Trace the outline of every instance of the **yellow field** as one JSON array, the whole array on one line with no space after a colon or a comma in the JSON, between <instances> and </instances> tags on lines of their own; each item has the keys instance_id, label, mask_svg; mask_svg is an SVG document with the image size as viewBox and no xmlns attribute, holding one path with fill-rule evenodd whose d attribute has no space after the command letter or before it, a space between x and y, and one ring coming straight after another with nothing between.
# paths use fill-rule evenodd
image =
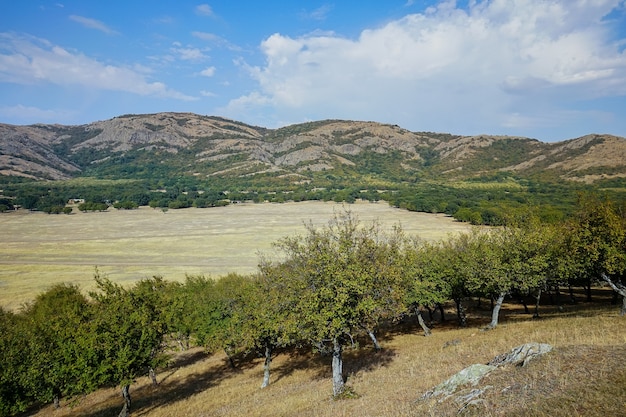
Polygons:
<instances>
[{"instance_id":1,"label":"yellow field","mask_svg":"<svg viewBox=\"0 0 626 417\"><path fill-rule=\"evenodd\" d=\"M129 283L143 278L159 275L170 281L184 280L186 274L223 275L229 272L254 273L261 253L272 253L272 243L285 236L305 232L304 223L325 224L335 213L343 210L342 205L329 202L303 202L278 204L238 204L220 208L172 210L165 212L145 207L132 211L113 210L103 213L82 213L76 210L72 215L52 215L19 211L0 215L0 227L4 236L0 257L0 306L14 310L51 285L62 282L75 283L85 290L92 289L94 270L97 265L100 272L116 282ZM470 227L443 215L415 213L389 207L385 202L375 203L362 202L344 207L355 213L362 222L378 221L387 229L398 223L407 234L419 236L424 239L439 239Z\"/></svg>"}]
</instances>

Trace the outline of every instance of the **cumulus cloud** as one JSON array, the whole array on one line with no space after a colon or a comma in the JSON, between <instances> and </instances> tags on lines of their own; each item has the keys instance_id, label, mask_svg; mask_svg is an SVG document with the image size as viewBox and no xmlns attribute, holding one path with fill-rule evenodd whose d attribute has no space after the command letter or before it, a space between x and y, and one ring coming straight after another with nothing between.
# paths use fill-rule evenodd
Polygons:
<instances>
[{"instance_id":1,"label":"cumulus cloud","mask_svg":"<svg viewBox=\"0 0 626 417\"><path fill-rule=\"evenodd\" d=\"M112 29L102 22L95 19L85 17L76 15L70 15L69 19L78 23L87 28L98 30L108 35L116 35L120 33Z\"/></svg>"},{"instance_id":2,"label":"cumulus cloud","mask_svg":"<svg viewBox=\"0 0 626 417\"><path fill-rule=\"evenodd\" d=\"M589 100L600 97L626 95L626 54L623 49L624 41L606 17L624 4L624 0L508 0L470 1L468 7L461 7L453 0L439 2L422 13L408 15L379 27L362 31L357 39L349 39L333 34L304 36L295 38L277 33L264 40L260 46L266 62L259 66L242 65L259 85L257 91L232 101L230 109L262 107L290 115L292 122L327 117L341 117L388 121L415 129L447 131L466 133L497 130L530 129L546 123L567 123L569 117L580 118L580 112L563 111L569 102Z\"/></svg>"},{"instance_id":3,"label":"cumulus cloud","mask_svg":"<svg viewBox=\"0 0 626 417\"><path fill-rule=\"evenodd\" d=\"M144 70L140 71L130 68L102 63L78 52L65 49L42 39L27 37L4 33L0 35L0 82L23 84L47 83L66 86L77 85L97 90L123 91L144 96L153 96L183 100L194 100L195 98L171 89L161 82L151 82L146 79Z\"/></svg>"}]
</instances>

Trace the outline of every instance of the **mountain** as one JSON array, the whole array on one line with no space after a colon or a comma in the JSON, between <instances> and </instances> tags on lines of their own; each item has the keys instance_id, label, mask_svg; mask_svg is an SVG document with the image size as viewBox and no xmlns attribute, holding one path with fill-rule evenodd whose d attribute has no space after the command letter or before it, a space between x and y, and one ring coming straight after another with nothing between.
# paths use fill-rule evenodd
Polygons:
<instances>
[{"instance_id":1,"label":"mountain","mask_svg":"<svg viewBox=\"0 0 626 417\"><path fill-rule=\"evenodd\" d=\"M295 182L310 180L317 173L355 177L365 175L403 181L417 176L443 178L453 180L493 175L504 172L520 176L539 176L546 179L592 183L602 180L626 177L626 139L618 136L593 134L557 143L546 143L530 138L491 135L465 136L427 132L412 132L395 125L359 121L327 120L293 125L278 129L258 127L223 118L186 113L158 113L142 115L126 115L78 126L49 125L41 124L22 126L0 124L0 175L6 177L25 177L35 179L61 180L84 175L119 178L147 175L156 171L171 175L192 175L198 177L224 177L243 178L267 175Z\"/></svg>"}]
</instances>

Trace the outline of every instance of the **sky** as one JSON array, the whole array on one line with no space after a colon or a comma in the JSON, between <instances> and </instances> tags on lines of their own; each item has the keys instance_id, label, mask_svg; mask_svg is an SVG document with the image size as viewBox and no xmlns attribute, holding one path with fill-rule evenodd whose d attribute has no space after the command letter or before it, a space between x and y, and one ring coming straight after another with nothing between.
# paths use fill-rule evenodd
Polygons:
<instances>
[{"instance_id":1,"label":"sky","mask_svg":"<svg viewBox=\"0 0 626 417\"><path fill-rule=\"evenodd\" d=\"M424 131L471 135L485 134L523 136L548 142L570 139L596 132L626 136L626 0L488 0L444 1L394 0L326 1L228 0L170 1L0 0L0 123L18 124L51 123L78 125L122 115L173 111L225 117L253 125L271 128L324 119L359 120L395 124L415 132Z\"/></svg>"}]
</instances>

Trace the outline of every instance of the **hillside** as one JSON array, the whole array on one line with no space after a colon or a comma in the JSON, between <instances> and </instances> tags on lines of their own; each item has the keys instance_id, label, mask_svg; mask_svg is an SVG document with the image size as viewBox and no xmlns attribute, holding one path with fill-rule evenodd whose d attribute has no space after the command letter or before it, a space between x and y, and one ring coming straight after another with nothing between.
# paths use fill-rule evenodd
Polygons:
<instances>
[{"instance_id":1,"label":"hillside","mask_svg":"<svg viewBox=\"0 0 626 417\"><path fill-rule=\"evenodd\" d=\"M423 337L416 323L408 321L402 331L381 332L382 352L375 353L367 341L363 340L360 349L346 351L346 375L358 398L338 400L331 399L330 358L307 350L279 353L272 363L271 383L266 389L260 389L263 372L262 359L251 357L237 361L237 369L231 369L223 351L210 355L198 348L183 352L174 352L169 366L158 371L158 386L152 386L148 376L139 378L131 390L136 414L148 417L180 415L215 416L458 416L617 416L624 415L626 373L622 365L625 352L623 341L623 319L609 302L610 294L607 290L599 302L565 305L559 312L554 304L542 307L542 320L534 320L517 304L505 304L503 313L506 319L500 328L486 333L478 328L488 321L489 308L471 310L470 328L458 329L455 322L438 323L431 337ZM462 395L475 388L486 390L480 400L460 413L463 404L454 399L418 401L421 395L453 374L474 363L486 363L498 355L529 341L549 343L555 350L523 367L508 367L490 375L477 385L464 388ZM101 390L83 397L72 408L64 400L57 411L51 405L29 412L30 416L81 416L100 417L115 415L119 412L121 400L118 387Z\"/></svg>"},{"instance_id":2,"label":"hillside","mask_svg":"<svg viewBox=\"0 0 626 417\"><path fill-rule=\"evenodd\" d=\"M313 178L312 173L323 172L355 177L372 174L389 179L409 179L414 176L456 179L495 174L503 171L525 176L539 175L549 178L592 183L600 179L623 178L626 174L626 139L609 135L591 135L556 143L546 143L527 138L498 136L463 136L426 132L411 132L400 127L372 122L329 120L294 125L278 129L266 129L222 118L185 113L159 113L146 115L127 115L79 126L45 125L16 126L0 124L0 174L4 176L18 176L36 179L66 179L83 175L117 178L131 177L143 167L156 163L170 175L191 175L203 177L252 177L265 174L288 178L295 182Z\"/></svg>"}]
</instances>

